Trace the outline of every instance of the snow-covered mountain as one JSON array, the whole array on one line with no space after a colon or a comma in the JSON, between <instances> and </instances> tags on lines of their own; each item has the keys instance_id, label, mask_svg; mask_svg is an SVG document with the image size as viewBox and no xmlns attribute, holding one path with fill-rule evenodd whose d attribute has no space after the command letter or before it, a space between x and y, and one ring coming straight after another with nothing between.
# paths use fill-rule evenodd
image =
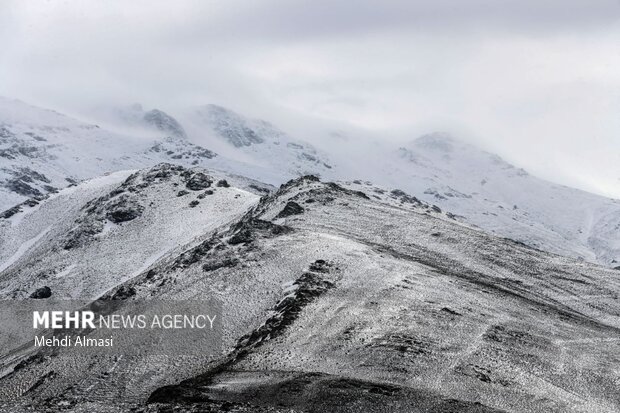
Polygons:
<instances>
[{"instance_id":1,"label":"snow-covered mountain","mask_svg":"<svg viewBox=\"0 0 620 413\"><path fill-rule=\"evenodd\" d=\"M103 177L95 178L62 190L32 207L27 206L7 219L0 220L0 298L25 298L43 286L51 288L56 299L92 299L139 273L162 257L193 242L199 241L201 236L213 229L242 215L271 187L251 180L228 175L224 176L171 164L161 164L144 171L120 171ZM135 245L136 249L128 249L127 245Z\"/></svg>"},{"instance_id":2,"label":"snow-covered mountain","mask_svg":"<svg viewBox=\"0 0 620 413\"><path fill-rule=\"evenodd\" d=\"M336 149L325 151L290 136L266 121L250 119L220 106L206 105L191 109L176 117L157 109L144 110L140 105L114 110L105 120L117 121L122 134L48 110L33 107L18 101L0 98L0 211L14 208L4 215L32 206L47 195L76 182L120 170L137 169L163 162L171 162L187 166L202 166L229 174L245 176L273 185L304 174L313 174L328 179L367 180L399 193L403 192L456 215L463 221L499 235L520 241L537 248L615 267L620 265L620 201L592 194L539 179L491 154L443 134L427 135L399 148L385 143L378 147L365 147L363 141L339 142Z\"/></svg>"},{"instance_id":3,"label":"snow-covered mountain","mask_svg":"<svg viewBox=\"0 0 620 413\"><path fill-rule=\"evenodd\" d=\"M218 106L208 105L192 112L187 123L195 129L198 124L199 132L190 140L184 126L172 116L158 109L145 110L139 105L108 111L101 117L112 126L107 128L92 123L84 122L57 112L32 106L17 100L0 98L0 213L25 201L33 203L67 186L80 181L120 170L137 169L163 162L171 162L188 166L205 166L229 173L252 177L271 184L279 184L291 178L308 173L325 176L331 169L327 156L306 143L295 140L265 121L251 120ZM212 144L228 153L224 156L218 155L212 148Z\"/></svg>"},{"instance_id":4,"label":"snow-covered mountain","mask_svg":"<svg viewBox=\"0 0 620 413\"><path fill-rule=\"evenodd\" d=\"M552 252L613 266L620 266L620 200L607 198L540 179L492 154L443 134L430 134L422 137L386 155L377 167L381 172L376 174L378 182L402 189L461 217L467 222L499 235L523 242L531 246Z\"/></svg>"},{"instance_id":5,"label":"snow-covered mountain","mask_svg":"<svg viewBox=\"0 0 620 413\"><path fill-rule=\"evenodd\" d=\"M65 187L87 178L97 177L115 171L140 168L168 160L174 160L179 163L197 165L209 161L215 165L218 161L214 152L191 143L177 136L163 134L160 139L136 135L119 134L104 129L94 124L85 123L54 111L31 106L19 101L0 98L0 210L4 210L28 199L36 201ZM164 125L167 118L156 113L149 119L157 125Z\"/></svg>"},{"instance_id":6,"label":"snow-covered mountain","mask_svg":"<svg viewBox=\"0 0 620 413\"><path fill-rule=\"evenodd\" d=\"M610 412L620 408L617 392L620 309L616 297L620 284L615 270L539 251L471 228L406 195L389 193L365 183L355 184L361 191L308 176L291 181L262 199L252 192L255 183L206 170L165 164L137 172L121 173L70 188L47 200L28 214L21 213L2 223L3 252L0 290L4 298L27 296L48 285L52 298L82 295L91 299L102 295L120 301L163 298L169 300L213 296L222 301L223 353L212 356L125 357L117 355L80 356L62 348L50 355L5 339L0 355L0 407L3 411L142 412L206 411L277 412L333 411L340 412Z\"/></svg>"}]
</instances>

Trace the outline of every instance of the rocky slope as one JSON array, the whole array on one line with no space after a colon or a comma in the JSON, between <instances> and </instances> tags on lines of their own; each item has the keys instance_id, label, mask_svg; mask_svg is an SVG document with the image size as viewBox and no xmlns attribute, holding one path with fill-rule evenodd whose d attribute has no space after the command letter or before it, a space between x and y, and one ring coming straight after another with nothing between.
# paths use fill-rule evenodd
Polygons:
<instances>
[{"instance_id":1,"label":"rocky slope","mask_svg":"<svg viewBox=\"0 0 620 413\"><path fill-rule=\"evenodd\" d=\"M34 410L107 411L187 411L296 412L308 411L583 412L620 410L616 384L620 380L618 283L617 271L550 254L464 226L432 206L403 195L361 190L308 177L293 180L262 199L239 187L242 182L216 188L215 194L206 195L205 182L221 179L210 172L162 166L123 178L76 201L65 227L52 228L28 244L20 257L0 273L4 296L22 297L41 283L40 273L25 270L48 258L52 272L69 263L62 258L78 248L81 261L118 255L131 270L130 277L110 277L110 282L81 290L94 297L107 287L106 295L128 299L165 297L170 299L215 296L223 303L223 353L214 357L71 357L60 355L38 358L27 348L11 351L1 359L0 393L4 411L19 411L30 405ZM162 245L128 243L129 225L161 228L161 238L176 237L179 246L149 259ZM174 225L164 225L161 217L199 222L193 234L175 236ZM119 220L110 232L90 234L100 220ZM44 212L45 204L16 224L35 223ZM84 242L66 250L66 246L86 224ZM22 293L11 281L15 278L30 282ZM61 282L51 286L52 291L72 292ZM92 246L114 237L107 249ZM195 208L205 208L203 215L193 216ZM111 270L103 267L93 281ZM225 202L227 215L217 214ZM173 169L169 178L156 176ZM189 202L200 201L192 210Z\"/></svg>"}]
</instances>

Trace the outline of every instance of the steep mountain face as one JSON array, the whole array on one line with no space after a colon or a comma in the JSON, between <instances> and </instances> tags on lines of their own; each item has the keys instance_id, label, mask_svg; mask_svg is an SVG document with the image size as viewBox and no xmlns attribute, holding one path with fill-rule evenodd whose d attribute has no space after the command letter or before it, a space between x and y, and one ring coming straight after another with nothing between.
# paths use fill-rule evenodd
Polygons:
<instances>
[{"instance_id":1,"label":"steep mountain face","mask_svg":"<svg viewBox=\"0 0 620 413\"><path fill-rule=\"evenodd\" d=\"M326 153L318 150L308 143L294 139L264 120L249 119L221 106L213 105L205 105L195 110L189 118L195 125L227 143L256 164L278 172L283 179L282 181L305 174L313 174L331 177L333 168L332 162Z\"/></svg>"},{"instance_id":2,"label":"steep mountain face","mask_svg":"<svg viewBox=\"0 0 620 413\"><path fill-rule=\"evenodd\" d=\"M70 276L66 265L77 265L97 288L81 288L91 299L99 294L120 299L218 297L223 309L223 354L187 357L78 357L60 352L39 357L32 348L5 346L0 361L0 397L5 411L65 409L69 411L209 411L276 412L332 411L397 412L455 411L462 412L561 412L618 411L620 403L615 384L619 380L618 339L620 324L617 271L550 254L467 227L425 203L401 193L390 193L366 183L345 185L321 182L315 177L303 177L260 199L248 191L255 183L230 181L231 186L216 183L223 178L205 170L163 166L114 178L114 182L77 190L83 195L60 194L16 222L4 222L2 229L12 235L10 226L33 227L17 258L3 259L2 292L5 297L22 297L43 284L59 295L71 293L70 285L48 280ZM128 266L124 278L111 268L86 271L88 261L113 257ZM54 200L69 205L65 224L49 224ZM158 238L176 240L173 248L147 235L154 227L160 231ZM191 234L177 234L175 224L187 220ZM53 274L43 275L36 270L43 260ZM142 230L139 244L130 242L131 235Z\"/></svg>"},{"instance_id":3,"label":"steep mountain face","mask_svg":"<svg viewBox=\"0 0 620 413\"><path fill-rule=\"evenodd\" d=\"M399 148L377 169L383 169L383 173L377 174L377 180L389 185L397 187L461 216L466 221L496 234L520 241L537 248L611 266L620 265L620 201L606 198L539 179L491 154L442 134L423 136L407 146Z\"/></svg>"}]
</instances>

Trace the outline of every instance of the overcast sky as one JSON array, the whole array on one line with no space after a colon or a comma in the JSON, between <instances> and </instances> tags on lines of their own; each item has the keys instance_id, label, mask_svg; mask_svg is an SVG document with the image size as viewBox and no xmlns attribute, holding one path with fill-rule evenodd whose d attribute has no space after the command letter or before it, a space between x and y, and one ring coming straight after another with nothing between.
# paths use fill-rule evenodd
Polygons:
<instances>
[{"instance_id":1,"label":"overcast sky","mask_svg":"<svg viewBox=\"0 0 620 413\"><path fill-rule=\"evenodd\" d=\"M146 107L178 108L205 103L219 103L252 116L260 116L300 134L309 122L371 132L387 140L412 139L421 134L439 130L476 143L545 178L620 198L620 0L505 0L299 1L287 0L235 1L37 1L0 1L0 94L77 113L90 105L142 103Z\"/></svg>"}]
</instances>

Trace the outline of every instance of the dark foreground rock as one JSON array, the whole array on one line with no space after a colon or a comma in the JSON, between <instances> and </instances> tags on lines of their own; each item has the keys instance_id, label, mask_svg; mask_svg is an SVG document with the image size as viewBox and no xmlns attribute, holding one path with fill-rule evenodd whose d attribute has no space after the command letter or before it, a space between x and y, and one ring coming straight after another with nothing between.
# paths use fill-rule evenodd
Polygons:
<instances>
[{"instance_id":1,"label":"dark foreground rock","mask_svg":"<svg viewBox=\"0 0 620 413\"><path fill-rule=\"evenodd\" d=\"M278 218L282 218L303 213L304 212L304 208L297 203L293 201L288 201L283 210L275 217Z\"/></svg>"},{"instance_id":2,"label":"dark foreground rock","mask_svg":"<svg viewBox=\"0 0 620 413\"><path fill-rule=\"evenodd\" d=\"M47 286L46 286L36 289L30 296L30 298L37 299L43 299L51 297L52 293L51 288Z\"/></svg>"}]
</instances>

